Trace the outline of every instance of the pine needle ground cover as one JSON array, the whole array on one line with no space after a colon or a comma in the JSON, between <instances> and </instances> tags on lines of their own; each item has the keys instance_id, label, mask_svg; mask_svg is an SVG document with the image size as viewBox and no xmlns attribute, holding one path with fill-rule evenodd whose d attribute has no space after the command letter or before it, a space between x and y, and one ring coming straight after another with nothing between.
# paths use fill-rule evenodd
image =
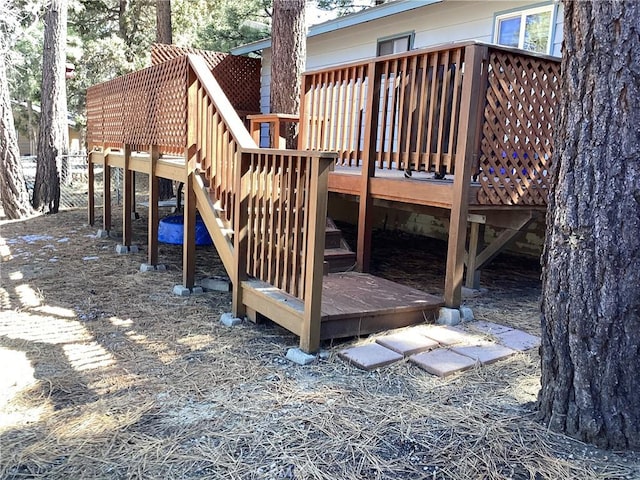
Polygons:
<instances>
[{"instance_id":1,"label":"pine needle ground cover","mask_svg":"<svg viewBox=\"0 0 640 480\"><path fill-rule=\"evenodd\" d=\"M338 358L337 351L370 338L325 343L323 353L313 365L301 367L284 359L287 348L297 345L297 338L274 325L245 323L230 329L218 323L219 315L230 310L231 294L216 292L185 298L173 296L172 287L181 282L181 246L161 245L160 260L170 267L166 272L141 273L138 266L146 260L146 251L131 255L115 255L118 231L109 239L97 239L83 209L17 222L0 222L0 478L201 479L559 479L619 479L640 477L640 460L637 455L601 451L549 432L535 422L534 404L539 386L539 358L536 351L520 353L504 361L443 379L432 376L404 361L369 373L356 369ZM512 258L483 271L484 294L465 300L479 318L539 334L539 271L535 262L523 262L514 276ZM444 247L425 248L424 240L383 231L374 238L374 273L436 294L441 292ZM225 274L212 248L198 248L198 278ZM141 219L134 222L135 244L146 245L146 218L143 210Z\"/></svg>"}]
</instances>

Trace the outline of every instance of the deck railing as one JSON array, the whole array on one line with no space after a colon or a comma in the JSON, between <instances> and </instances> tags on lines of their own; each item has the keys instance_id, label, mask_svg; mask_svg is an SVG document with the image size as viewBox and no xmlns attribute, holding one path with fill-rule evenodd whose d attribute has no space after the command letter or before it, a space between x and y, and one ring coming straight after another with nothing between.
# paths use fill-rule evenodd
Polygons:
<instances>
[{"instance_id":1,"label":"deck railing","mask_svg":"<svg viewBox=\"0 0 640 480\"><path fill-rule=\"evenodd\" d=\"M201 57L190 55L172 60L91 88L87 94L90 147L121 147L126 152L133 150L149 150L152 163L159 151L173 153L180 151L185 155L185 253L183 281L186 287L194 285L194 237L196 207L210 219L212 209L223 225L207 222L208 229L231 227L233 234L233 248L229 252L229 244L218 240L221 235L212 235L233 283L234 291L233 309L236 315L243 315L247 309L270 316L275 308L265 296L260 301L245 305L243 298L250 276L302 300L304 309L290 311L284 326L300 336L302 348L308 351L316 350L319 346L324 239L328 172L336 154L258 148ZM211 202L202 195L202 183L208 185Z\"/></svg>"},{"instance_id":2,"label":"deck railing","mask_svg":"<svg viewBox=\"0 0 640 480\"><path fill-rule=\"evenodd\" d=\"M463 170L459 164L467 160L473 163L468 172L481 183L477 203L497 205L545 205L548 188L548 173L551 161L553 119L556 107L560 65L557 59L516 50L477 43L460 43L430 48L309 72L304 74L300 142L301 149L338 151L338 165L362 167L372 162L378 169L421 170L450 175ZM466 85L481 98L469 98L472 103L481 103L482 117L469 119L460 115L466 106L461 104L465 74L465 58L471 48L483 52L483 67ZM459 134L462 122L467 123L462 131L473 132L477 141L466 154L468 159L460 159Z\"/></svg>"}]
</instances>

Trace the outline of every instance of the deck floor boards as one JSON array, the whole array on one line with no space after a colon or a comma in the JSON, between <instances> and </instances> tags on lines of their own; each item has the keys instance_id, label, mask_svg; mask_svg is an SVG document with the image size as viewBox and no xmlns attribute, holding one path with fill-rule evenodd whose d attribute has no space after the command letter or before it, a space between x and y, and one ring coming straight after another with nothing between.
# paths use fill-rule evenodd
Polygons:
<instances>
[{"instance_id":1,"label":"deck floor boards","mask_svg":"<svg viewBox=\"0 0 640 480\"><path fill-rule=\"evenodd\" d=\"M435 320L438 310L443 304L443 298L369 274L353 272L342 273L330 274L324 277L323 286L321 338L325 340L330 339L358 336Z\"/></svg>"}]
</instances>

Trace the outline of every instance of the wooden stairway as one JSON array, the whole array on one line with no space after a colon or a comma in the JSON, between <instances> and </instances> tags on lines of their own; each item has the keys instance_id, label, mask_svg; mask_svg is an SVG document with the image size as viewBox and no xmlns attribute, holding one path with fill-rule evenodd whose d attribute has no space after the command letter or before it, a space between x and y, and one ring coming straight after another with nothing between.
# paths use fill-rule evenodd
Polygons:
<instances>
[{"instance_id":1,"label":"wooden stairway","mask_svg":"<svg viewBox=\"0 0 640 480\"><path fill-rule=\"evenodd\" d=\"M356 264L356 254L350 248L348 244L344 239L341 231L335 224L331 218L327 217L325 233L325 250L324 254L325 272L330 273L334 273L352 271Z\"/></svg>"}]
</instances>

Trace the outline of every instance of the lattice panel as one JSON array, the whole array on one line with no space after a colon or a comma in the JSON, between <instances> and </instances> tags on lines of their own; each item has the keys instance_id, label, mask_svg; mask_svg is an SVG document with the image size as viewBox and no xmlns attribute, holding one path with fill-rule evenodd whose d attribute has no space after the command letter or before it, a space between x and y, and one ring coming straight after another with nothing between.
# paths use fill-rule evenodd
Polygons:
<instances>
[{"instance_id":1,"label":"lattice panel","mask_svg":"<svg viewBox=\"0 0 640 480\"><path fill-rule=\"evenodd\" d=\"M124 137L125 143L138 146L153 145L178 148L177 153L182 153L186 142L187 82L187 57L183 56L146 69L129 74L125 76ZM164 147L163 151L168 153Z\"/></svg>"},{"instance_id":2,"label":"lattice panel","mask_svg":"<svg viewBox=\"0 0 640 480\"><path fill-rule=\"evenodd\" d=\"M125 144L143 148L149 145L160 145L162 153L183 153L186 143L187 87L187 57L183 56L164 63L141 70L92 87L87 91L87 118L89 147L115 147L120 148Z\"/></svg>"},{"instance_id":3,"label":"lattice panel","mask_svg":"<svg viewBox=\"0 0 640 480\"><path fill-rule=\"evenodd\" d=\"M230 55L230 54L164 44L153 44L151 51L152 65L156 65L180 56L192 53L202 56L235 110L240 114L249 113L258 113L260 109L260 78L261 63L260 59Z\"/></svg>"},{"instance_id":4,"label":"lattice panel","mask_svg":"<svg viewBox=\"0 0 640 480\"><path fill-rule=\"evenodd\" d=\"M498 205L546 205L549 186L549 170L552 159L552 139L560 76L560 63L553 60L491 48L490 53L486 98L479 167L479 180L481 188L478 194L478 203Z\"/></svg>"}]
</instances>

